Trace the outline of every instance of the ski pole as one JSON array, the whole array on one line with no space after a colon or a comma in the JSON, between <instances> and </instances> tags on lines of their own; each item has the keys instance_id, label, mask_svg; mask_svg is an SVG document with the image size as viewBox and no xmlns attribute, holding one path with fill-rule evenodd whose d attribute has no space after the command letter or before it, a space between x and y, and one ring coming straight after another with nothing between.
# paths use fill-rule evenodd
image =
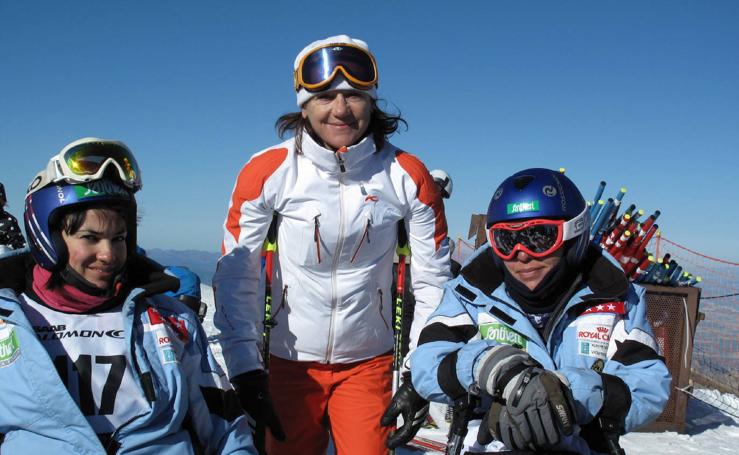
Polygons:
<instances>
[{"instance_id":1,"label":"ski pole","mask_svg":"<svg viewBox=\"0 0 739 455\"><path fill-rule=\"evenodd\" d=\"M402 365L403 357L402 349L403 343L402 335L403 333L403 312L405 285L406 265L406 257L410 255L410 249L408 245L408 240L407 233L403 219L398 222L398 244L396 250L398 257L396 292L396 296L394 304L394 320L393 331L394 339L393 362L392 395L394 396L398 389L400 384L400 370ZM395 454L395 448L390 453Z\"/></svg>"},{"instance_id":2,"label":"ski pole","mask_svg":"<svg viewBox=\"0 0 739 455\"><path fill-rule=\"evenodd\" d=\"M597 210L601 207L598 207L601 200L602 195L606 186L606 181L601 181L595 195L591 209L590 214L592 219L594 220L597 213Z\"/></svg>"},{"instance_id":3,"label":"ski pole","mask_svg":"<svg viewBox=\"0 0 739 455\"><path fill-rule=\"evenodd\" d=\"M469 393L454 401L453 408L453 412L448 435L448 442L445 455L460 455L463 447L465 438L468 432L468 425L473 416L474 409L476 405L476 399Z\"/></svg>"},{"instance_id":4,"label":"ski pole","mask_svg":"<svg viewBox=\"0 0 739 455\"><path fill-rule=\"evenodd\" d=\"M609 217L606 221L604 225L604 232L606 232L610 229L612 229L618 218L618 212L624 196L626 193L626 188L622 187L619 192L614 199L614 205Z\"/></svg>"},{"instance_id":5,"label":"ski pole","mask_svg":"<svg viewBox=\"0 0 739 455\"><path fill-rule=\"evenodd\" d=\"M602 199L600 199L594 202L590 212L591 226L591 239L593 238L594 232L593 228L597 219L598 219L599 213L603 210L605 203Z\"/></svg>"},{"instance_id":6,"label":"ski pole","mask_svg":"<svg viewBox=\"0 0 739 455\"><path fill-rule=\"evenodd\" d=\"M630 223L631 216L627 213L622 216L622 217L620 222L613 228L608 236L605 236L605 241L600 243L602 247L607 250L611 248L611 247Z\"/></svg>"},{"instance_id":7,"label":"ski pole","mask_svg":"<svg viewBox=\"0 0 739 455\"><path fill-rule=\"evenodd\" d=\"M271 330L276 324L272 319L271 311L272 295L273 266L274 254L277 248L277 241L276 236L277 232L277 217L275 216L272 221L263 248L265 252L265 301L263 325L263 353L264 368L268 373L269 367L269 354L270 334Z\"/></svg>"},{"instance_id":8,"label":"ski pole","mask_svg":"<svg viewBox=\"0 0 739 455\"><path fill-rule=\"evenodd\" d=\"M616 242L609 248L608 252L615 257L619 259L622 264L628 263L629 257L625 256L621 254L626 244L632 236L631 231L625 230ZM621 260L621 258L622 257L625 259Z\"/></svg>"},{"instance_id":9,"label":"ski pole","mask_svg":"<svg viewBox=\"0 0 739 455\"><path fill-rule=\"evenodd\" d=\"M602 234L602 229L605 224L605 222L609 217L614 204L613 198L609 198L604 207L600 210L598 214L595 222L591 230L591 239L599 243L600 239L600 235Z\"/></svg>"},{"instance_id":10,"label":"ski pole","mask_svg":"<svg viewBox=\"0 0 739 455\"><path fill-rule=\"evenodd\" d=\"M625 211L624 214L628 214L628 215L633 217L633 213L635 209L636 211L636 206L635 204L631 204Z\"/></svg>"},{"instance_id":11,"label":"ski pole","mask_svg":"<svg viewBox=\"0 0 739 455\"><path fill-rule=\"evenodd\" d=\"M648 257L643 258L641 262L638 266L636 270L631 276L634 282L639 282L646 273L647 269L651 263L654 263L654 257L651 255L646 256Z\"/></svg>"},{"instance_id":12,"label":"ski pole","mask_svg":"<svg viewBox=\"0 0 739 455\"><path fill-rule=\"evenodd\" d=\"M631 213L632 221L638 221L640 217L644 215L644 213L645 213L643 209L640 209L635 212Z\"/></svg>"},{"instance_id":13,"label":"ski pole","mask_svg":"<svg viewBox=\"0 0 739 455\"><path fill-rule=\"evenodd\" d=\"M262 342L262 354L265 372L269 373L270 339L271 330L276 324L272 319L271 311L272 297L273 261L273 257L277 247L277 216L275 215L272 220L264 244L263 248L265 260L264 268L265 272L265 297ZM260 453L264 450L266 439L266 428L262 419L256 423L254 442Z\"/></svg>"}]
</instances>

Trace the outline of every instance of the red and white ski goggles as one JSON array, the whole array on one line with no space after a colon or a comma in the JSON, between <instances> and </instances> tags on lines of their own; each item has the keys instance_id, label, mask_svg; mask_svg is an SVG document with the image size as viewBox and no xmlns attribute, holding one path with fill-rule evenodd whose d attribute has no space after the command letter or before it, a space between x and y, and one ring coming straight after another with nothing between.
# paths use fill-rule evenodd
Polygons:
<instances>
[{"instance_id":1,"label":"red and white ski goggles","mask_svg":"<svg viewBox=\"0 0 739 455\"><path fill-rule=\"evenodd\" d=\"M378 74L376 62L371 53L361 47L347 43L338 44L328 44L318 47L307 54L301 59L294 74L294 87L297 92L302 87L309 91L320 91L331 83L340 71L350 84L358 89L367 90L378 84Z\"/></svg>"},{"instance_id":2,"label":"red and white ski goggles","mask_svg":"<svg viewBox=\"0 0 739 455\"><path fill-rule=\"evenodd\" d=\"M578 216L568 221L544 219L534 219L518 222L505 222L497 223L488 228L487 233L488 240L496 255L505 260L511 260L520 250L535 258L540 258L550 255L560 248L565 241L576 237L584 232L586 228L587 207Z\"/></svg>"}]
</instances>

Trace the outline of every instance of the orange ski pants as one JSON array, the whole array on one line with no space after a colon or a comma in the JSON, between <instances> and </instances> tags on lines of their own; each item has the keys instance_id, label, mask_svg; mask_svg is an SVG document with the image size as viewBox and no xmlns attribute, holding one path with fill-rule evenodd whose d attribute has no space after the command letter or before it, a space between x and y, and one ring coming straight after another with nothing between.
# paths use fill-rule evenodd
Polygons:
<instances>
[{"instance_id":1,"label":"orange ski pants","mask_svg":"<svg viewBox=\"0 0 739 455\"><path fill-rule=\"evenodd\" d=\"M270 455L322 455L326 453L330 433L333 438L337 455L376 455L388 453L384 443L392 428L380 426L380 419L391 399L392 367L392 354L384 354L367 360L348 364L324 364L317 362L289 361L271 355L269 377L270 394L286 435L286 442L275 441L267 430L267 450Z\"/></svg>"}]
</instances>

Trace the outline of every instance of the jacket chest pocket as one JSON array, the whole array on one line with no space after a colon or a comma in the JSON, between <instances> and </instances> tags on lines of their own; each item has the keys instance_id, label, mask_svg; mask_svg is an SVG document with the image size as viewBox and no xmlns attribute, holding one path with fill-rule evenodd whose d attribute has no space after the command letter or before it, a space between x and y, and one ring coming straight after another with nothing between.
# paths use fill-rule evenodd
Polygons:
<instances>
[{"instance_id":1,"label":"jacket chest pocket","mask_svg":"<svg viewBox=\"0 0 739 455\"><path fill-rule=\"evenodd\" d=\"M354 223L353 238L350 260L351 263L361 263L365 261L375 261L389 249L393 248L396 241L397 223L402 217L400 210L393 205L380 201L370 201L363 205Z\"/></svg>"},{"instance_id":2,"label":"jacket chest pocket","mask_svg":"<svg viewBox=\"0 0 739 455\"><path fill-rule=\"evenodd\" d=\"M282 260L286 259L299 265L313 265L320 264L326 261L326 247L321 238L321 211L316 207L310 207L300 211L299 215L283 218L283 222L280 228L278 244L278 250Z\"/></svg>"}]
</instances>

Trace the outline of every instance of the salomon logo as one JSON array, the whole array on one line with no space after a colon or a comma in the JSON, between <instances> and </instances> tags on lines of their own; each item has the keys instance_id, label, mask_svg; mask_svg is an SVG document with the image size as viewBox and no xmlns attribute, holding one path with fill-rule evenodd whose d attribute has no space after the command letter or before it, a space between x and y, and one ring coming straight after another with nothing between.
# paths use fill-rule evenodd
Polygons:
<instances>
[{"instance_id":1,"label":"salomon logo","mask_svg":"<svg viewBox=\"0 0 739 455\"><path fill-rule=\"evenodd\" d=\"M59 331L50 331L49 328L54 328L53 326L51 327L34 327L35 330L39 339L43 341L50 340L58 340L68 338L101 338L106 337L118 339L124 339L124 330L109 330L105 331L99 330L74 330L68 331L63 329Z\"/></svg>"}]
</instances>

